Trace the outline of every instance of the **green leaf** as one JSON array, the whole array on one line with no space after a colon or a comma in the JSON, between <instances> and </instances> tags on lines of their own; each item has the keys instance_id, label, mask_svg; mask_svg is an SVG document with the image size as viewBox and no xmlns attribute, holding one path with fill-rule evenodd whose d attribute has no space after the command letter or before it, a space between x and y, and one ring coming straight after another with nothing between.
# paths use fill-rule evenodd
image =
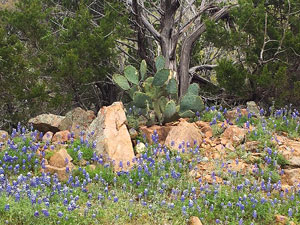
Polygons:
<instances>
[{"instance_id":1,"label":"green leaf","mask_svg":"<svg viewBox=\"0 0 300 225\"><path fill-rule=\"evenodd\" d=\"M177 94L178 92L178 88L177 81L173 78L171 78L168 83L166 88L167 88L168 93L171 94Z\"/></svg>"},{"instance_id":2,"label":"green leaf","mask_svg":"<svg viewBox=\"0 0 300 225\"><path fill-rule=\"evenodd\" d=\"M165 67L165 58L161 55L157 57L155 61L156 70L158 71L164 69Z\"/></svg>"},{"instance_id":3,"label":"green leaf","mask_svg":"<svg viewBox=\"0 0 300 225\"><path fill-rule=\"evenodd\" d=\"M200 111L199 112L203 111L204 107L204 104L200 96L195 95L191 95L187 94L182 99L180 103L180 112L184 112L185 111L190 110L194 112Z\"/></svg>"},{"instance_id":4,"label":"green leaf","mask_svg":"<svg viewBox=\"0 0 300 225\"><path fill-rule=\"evenodd\" d=\"M130 88L130 86L126 78L123 76L119 74L114 74L113 76L113 80L118 86L124 90L129 90Z\"/></svg>"},{"instance_id":5,"label":"green leaf","mask_svg":"<svg viewBox=\"0 0 300 225\"><path fill-rule=\"evenodd\" d=\"M193 112L194 111L189 110L179 113L179 116L182 118L191 118L195 117L195 113Z\"/></svg>"},{"instance_id":6,"label":"green leaf","mask_svg":"<svg viewBox=\"0 0 300 225\"><path fill-rule=\"evenodd\" d=\"M147 92L151 92L151 91L153 87L152 88L153 79L155 78L151 77L148 77L143 83L143 87L146 93Z\"/></svg>"},{"instance_id":7,"label":"green leaf","mask_svg":"<svg viewBox=\"0 0 300 225\"><path fill-rule=\"evenodd\" d=\"M154 86L158 86L160 87L164 85L168 79L170 72L170 70L168 69L162 69L155 73L152 85Z\"/></svg>"},{"instance_id":8,"label":"green leaf","mask_svg":"<svg viewBox=\"0 0 300 225\"><path fill-rule=\"evenodd\" d=\"M141 80L144 80L147 70L147 65L145 60L142 60L141 65L140 63L140 68Z\"/></svg>"},{"instance_id":9,"label":"green leaf","mask_svg":"<svg viewBox=\"0 0 300 225\"><path fill-rule=\"evenodd\" d=\"M130 97L132 98L130 99L133 99L134 93L138 91L139 91L138 87L139 86L136 85L132 86L128 92Z\"/></svg>"},{"instance_id":10,"label":"green leaf","mask_svg":"<svg viewBox=\"0 0 300 225\"><path fill-rule=\"evenodd\" d=\"M200 89L198 84L196 83L192 83L194 84L189 85L187 93L191 95L199 95L199 93Z\"/></svg>"},{"instance_id":11,"label":"green leaf","mask_svg":"<svg viewBox=\"0 0 300 225\"><path fill-rule=\"evenodd\" d=\"M150 105L151 102L151 100L150 96L149 96L144 93L137 91L139 92L135 92L133 96L133 101L136 107L141 108L146 108L147 104L147 101Z\"/></svg>"},{"instance_id":12,"label":"green leaf","mask_svg":"<svg viewBox=\"0 0 300 225\"><path fill-rule=\"evenodd\" d=\"M171 101L167 102L164 112L164 117L169 119L170 118L175 115L176 111L176 105L174 101L173 100L169 100Z\"/></svg>"},{"instance_id":13,"label":"green leaf","mask_svg":"<svg viewBox=\"0 0 300 225\"><path fill-rule=\"evenodd\" d=\"M138 72L135 67L134 67L130 65L128 66L126 66L124 72L125 76L128 80L129 81L134 84L138 85L139 83Z\"/></svg>"},{"instance_id":14,"label":"green leaf","mask_svg":"<svg viewBox=\"0 0 300 225\"><path fill-rule=\"evenodd\" d=\"M158 102L159 102L159 104L161 112L164 112L166 105L168 101L169 100L165 97L163 96L161 96Z\"/></svg>"}]
</instances>

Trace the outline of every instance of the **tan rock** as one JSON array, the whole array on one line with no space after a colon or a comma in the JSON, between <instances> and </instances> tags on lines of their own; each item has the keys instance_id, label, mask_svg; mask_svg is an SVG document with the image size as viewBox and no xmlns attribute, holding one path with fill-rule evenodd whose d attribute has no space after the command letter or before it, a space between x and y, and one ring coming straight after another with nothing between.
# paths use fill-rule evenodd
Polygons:
<instances>
[{"instance_id":1,"label":"tan rock","mask_svg":"<svg viewBox=\"0 0 300 225\"><path fill-rule=\"evenodd\" d=\"M207 138L211 138L213 136L213 132L211 127L209 123L209 122L200 121L196 121L195 124L199 127L201 131L205 136Z\"/></svg>"},{"instance_id":2,"label":"tan rock","mask_svg":"<svg viewBox=\"0 0 300 225\"><path fill-rule=\"evenodd\" d=\"M81 131L85 131L87 130L89 126L96 117L93 111L89 110L87 110L87 111L79 107L76 108L66 113L65 117L61 123L59 127L60 130L69 130L73 132L76 139L80 137L80 133Z\"/></svg>"},{"instance_id":3,"label":"tan rock","mask_svg":"<svg viewBox=\"0 0 300 225\"><path fill-rule=\"evenodd\" d=\"M275 217L276 225L287 225L287 224L291 225L295 225L295 223L291 221L289 221L288 217L277 214L276 216L275 214Z\"/></svg>"},{"instance_id":4,"label":"tan rock","mask_svg":"<svg viewBox=\"0 0 300 225\"><path fill-rule=\"evenodd\" d=\"M188 224L189 225L202 225L202 223L198 217L194 216L193 216L189 219Z\"/></svg>"},{"instance_id":5,"label":"tan rock","mask_svg":"<svg viewBox=\"0 0 300 225\"><path fill-rule=\"evenodd\" d=\"M58 179L61 181L67 181L70 173L72 173L73 168L74 170L74 166L71 162L65 167L63 167L61 168L49 165L45 165L45 169L44 172L49 172L51 174L55 174L55 172L58 176ZM67 167L69 171L68 173L67 171Z\"/></svg>"},{"instance_id":6,"label":"tan rock","mask_svg":"<svg viewBox=\"0 0 300 225\"><path fill-rule=\"evenodd\" d=\"M5 130L0 130L0 144L1 142L4 143L9 139L9 135L8 132L4 131Z\"/></svg>"},{"instance_id":7,"label":"tan rock","mask_svg":"<svg viewBox=\"0 0 300 225\"><path fill-rule=\"evenodd\" d=\"M284 172L284 176L283 174L282 178L287 184L291 186L296 185L298 185L300 182L300 168L297 168L293 169L285 169Z\"/></svg>"},{"instance_id":8,"label":"tan rock","mask_svg":"<svg viewBox=\"0 0 300 225\"><path fill-rule=\"evenodd\" d=\"M225 145L229 142L230 142L235 146L241 144L244 139L247 132L247 130L234 125L235 126L229 126L224 132L221 136L221 142L224 146Z\"/></svg>"},{"instance_id":9,"label":"tan rock","mask_svg":"<svg viewBox=\"0 0 300 225\"><path fill-rule=\"evenodd\" d=\"M54 134L52 133L54 132L49 131L47 133L46 131L46 135L45 133L42 139L42 141L46 143L49 142L50 143L52 139Z\"/></svg>"},{"instance_id":10,"label":"tan rock","mask_svg":"<svg viewBox=\"0 0 300 225\"><path fill-rule=\"evenodd\" d=\"M70 139L71 135L70 131L66 130L62 131L60 131L54 134L53 139L52 137L52 142L57 143L64 143L66 142Z\"/></svg>"},{"instance_id":11,"label":"tan rock","mask_svg":"<svg viewBox=\"0 0 300 225\"><path fill-rule=\"evenodd\" d=\"M158 136L158 141L160 144L164 144L167 136L168 136L168 134L173 127L174 126L162 126L154 125L150 127L143 126L141 127L140 128L141 133L145 135L146 137L146 139L150 144L153 143L152 136L154 133L154 131L156 131Z\"/></svg>"},{"instance_id":12,"label":"tan rock","mask_svg":"<svg viewBox=\"0 0 300 225\"><path fill-rule=\"evenodd\" d=\"M225 118L229 120L229 121L234 123L236 119L239 115L240 113L243 116L247 116L248 114L247 110L245 109L240 109L240 112L238 112L235 108L234 110L228 111L227 112L225 115Z\"/></svg>"},{"instance_id":13,"label":"tan rock","mask_svg":"<svg viewBox=\"0 0 300 225\"><path fill-rule=\"evenodd\" d=\"M89 164L89 168L93 171L96 169L96 165L92 165L94 164L90 165Z\"/></svg>"},{"instance_id":14,"label":"tan rock","mask_svg":"<svg viewBox=\"0 0 300 225\"><path fill-rule=\"evenodd\" d=\"M139 154L140 154L146 151L147 149L144 143L141 142L139 143L135 146L136 153Z\"/></svg>"},{"instance_id":15,"label":"tan rock","mask_svg":"<svg viewBox=\"0 0 300 225\"><path fill-rule=\"evenodd\" d=\"M178 149L179 144L182 144L183 140L185 143L189 142L191 147L195 146L193 145L195 140L197 145L201 145L202 141L202 134L198 128L194 123L189 123L185 121L181 121L177 126L172 128L165 140L165 145L169 147L174 149ZM172 143L173 141L174 145L172 147Z\"/></svg>"},{"instance_id":16,"label":"tan rock","mask_svg":"<svg viewBox=\"0 0 300 225\"><path fill-rule=\"evenodd\" d=\"M53 155L50 159L49 161L49 165L52 166L60 168L66 167L67 164L72 161L72 159L70 155L68 154L66 149L61 149Z\"/></svg>"},{"instance_id":17,"label":"tan rock","mask_svg":"<svg viewBox=\"0 0 300 225\"><path fill-rule=\"evenodd\" d=\"M101 108L98 113L97 117L91 124L88 129L88 133L94 132L93 136L89 139L96 142L96 146L95 150L97 154L102 154L105 158L107 162L109 158L114 161L114 169L118 170L122 169L119 166L121 161L123 164L123 169L128 169L127 164L128 160L132 165L132 159L135 158L132 144L129 133L126 126L127 121L122 102L115 102L110 106Z\"/></svg>"},{"instance_id":18,"label":"tan rock","mask_svg":"<svg viewBox=\"0 0 300 225\"><path fill-rule=\"evenodd\" d=\"M260 117L260 113L259 109L257 105L254 101L250 101L246 103L249 114L250 113L253 115L257 116L255 117Z\"/></svg>"},{"instance_id":19,"label":"tan rock","mask_svg":"<svg viewBox=\"0 0 300 225\"><path fill-rule=\"evenodd\" d=\"M131 140L136 139L137 135L138 137L138 133L134 128L130 128L129 130L130 138L133 139Z\"/></svg>"},{"instance_id":20,"label":"tan rock","mask_svg":"<svg viewBox=\"0 0 300 225\"><path fill-rule=\"evenodd\" d=\"M260 142L256 141L248 141L250 142L246 142L244 146L245 146L245 150L248 151L252 152L256 152L258 149Z\"/></svg>"},{"instance_id":21,"label":"tan rock","mask_svg":"<svg viewBox=\"0 0 300 225\"><path fill-rule=\"evenodd\" d=\"M53 132L54 133L60 131L59 127L61 123L65 117L63 116L56 115L52 114L42 114L30 119L28 123L33 125L34 129L35 129L41 132L45 133L49 131Z\"/></svg>"},{"instance_id":22,"label":"tan rock","mask_svg":"<svg viewBox=\"0 0 300 225\"><path fill-rule=\"evenodd\" d=\"M300 142L286 139L285 143L283 145L279 146L279 152L282 154L285 159L289 161L291 166L298 167L300 168Z\"/></svg>"}]
</instances>

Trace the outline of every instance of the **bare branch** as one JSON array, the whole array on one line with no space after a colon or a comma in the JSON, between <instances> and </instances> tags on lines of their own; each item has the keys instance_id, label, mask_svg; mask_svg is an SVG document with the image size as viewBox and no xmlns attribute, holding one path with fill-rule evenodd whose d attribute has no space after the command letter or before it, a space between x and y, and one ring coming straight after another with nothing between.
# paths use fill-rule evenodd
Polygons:
<instances>
[{"instance_id":1,"label":"bare branch","mask_svg":"<svg viewBox=\"0 0 300 225\"><path fill-rule=\"evenodd\" d=\"M216 65L211 65L205 64L207 65L203 65L195 66L189 69L189 73L190 73L192 74L198 72L196 71L205 70L212 70L218 66Z\"/></svg>"},{"instance_id":2,"label":"bare branch","mask_svg":"<svg viewBox=\"0 0 300 225\"><path fill-rule=\"evenodd\" d=\"M186 23L184 24L182 28L180 28L179 35L180 36L184 33L185 29L196 20L199 16L203 14L207 9L212 8L212 4L209 4L205 6L206 7L201 8L199 12L192 18Z\"/></svg>"}]
</instances>

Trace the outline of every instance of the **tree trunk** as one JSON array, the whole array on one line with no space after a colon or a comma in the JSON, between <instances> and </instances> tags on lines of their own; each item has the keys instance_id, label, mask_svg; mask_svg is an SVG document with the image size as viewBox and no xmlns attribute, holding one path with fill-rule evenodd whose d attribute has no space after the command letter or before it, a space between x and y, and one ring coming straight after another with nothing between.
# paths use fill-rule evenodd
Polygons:
<instances>
[{"instance_id":1,"label":"tree trunk","mask_svg":"<svg viewBox=\"0 0 300 225\"><path fill-rule=\"evenodd\" d=\"M133 14L136 24L136 29L138 33L138 39L137 37L138 43L138 55L143 59L146 61L147 65L149 65L152 69L152 71L155 67L154 59L151 56L147 50L148 42L148 40L146 36L145 37L146 29L141 19L141 11L140 7L137 2L137 0L133 0L132 3L132 7L134 14L134 16Z\"/></svg>"},{"instance_id":2,"label":"tree trunk","mask_svg":"<svg viewBox=\"0 0 300 225\"><path fill-rule=\"evenodd\" d=\"M165 57L166 61L166 68L170 69L174 71L177 71L176 53L176 49L178 41L178 37L175 33L175 15L177 10L180 6L180 4L178 0L167 0L161 2L161 7L164 12L164 13L161 17L161 35L160 44L162 52L162 55Z\"/></svg>"}]
</instances>

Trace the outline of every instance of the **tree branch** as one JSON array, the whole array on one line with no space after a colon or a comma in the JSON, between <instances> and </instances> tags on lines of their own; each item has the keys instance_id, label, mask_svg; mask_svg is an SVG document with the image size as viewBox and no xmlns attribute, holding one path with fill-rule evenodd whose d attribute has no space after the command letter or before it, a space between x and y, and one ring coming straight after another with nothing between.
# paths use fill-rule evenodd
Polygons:
<instances>
[{"instance_id":1,"label":"tree branch","mask_svg":"<svg viewBox=\"0 0 300 225\"><path fill-rule=\"evenodd\" d=\"M147 29L153 36L157 41L160 41L161 37L160 34L154 27L147 19L144 15L140 15L141 17L141 19L143 23Z\"/></svg>"}]
</instances>

